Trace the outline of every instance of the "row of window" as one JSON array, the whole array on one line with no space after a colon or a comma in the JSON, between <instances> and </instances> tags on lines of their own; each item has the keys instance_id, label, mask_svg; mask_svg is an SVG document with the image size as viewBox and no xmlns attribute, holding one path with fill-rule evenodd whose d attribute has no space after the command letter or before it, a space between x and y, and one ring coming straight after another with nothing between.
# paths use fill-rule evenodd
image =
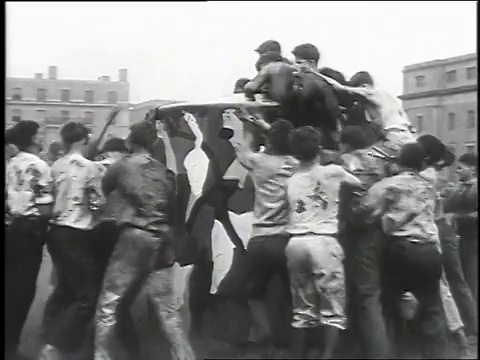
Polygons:
<instances>
[{"instance_id":1,"label":"row of window","mask_svg":"<svg viewBox=\"0 0 480 360\"><path fill-rule=\"evenodd\" d=\"M467 143L465 144L466 152L469 153L475 153L476 151L476 143ZM455 155L460 155L458 154L457 153L457 144L453 143L450 143L449 145L450 149L454 154Z\"/></svg>"},{"instance_id":2,"label":"row of window","mask_svg":"<svg viewBox=\"0 0 480 360\"><path fill-rule=\"evenodd\" d=\"M468 67L465 69L466 75L466 79L469 80L475 80L477 77L477 67ZM457 70L454 69L447 72L446 73L446 79L447 83L453 83L457 81ZM415 77L416 87L424 87L426 84L426 77L423 75L419 75Z\"/></svg>"},{"instance_id":3,"label":"row of window","mask_svg":"<svg viewBox=\"0 0 480 360\"><path fill-rule=\"evenodd\" d=\"M466 128L469 129L474 129L476 125L477 120L476 117L476 113L474 110L470 110L468 111L467 112L467 119ZM447 124L448 128L449 131L455 130L456 126L456 114L454 113L448 113L448 120ZM424 124L424 120L423 115L418 115L416 116L417 124L417 130L420 132L424 130L425 129Z\"/></svg>"},{"instance_id":4,"label":"row of window","mask_svg":"<svg viewBox=\"0 0 480 360\"><path fill-rule=\"evenodd\" d=\"M43 102L47 101L47 89L41 88L36 89L36 100ZM93 90L86 90L84 93L84 101L87 103L95 103L95 94ZM70 89L61 89L60 100L63 102L69 102L71 99ZM108 103L117 103L118 99L118 93L115 91L108 91L107 95L107 99ZM13 88L12 93L12 100L22 100L22 88Z\"/></svg>"},{"instance_id":5,"label":"row of window","mask_svg":"<svg viewBox=\"0 0 480 360\"><path fill-rule=\"evenodd\" d=\"M36 120L39 122L44 122L47 124L62 124L68 122L71 118L70 111L66 110L61 110L59 117L47 117L47 112L44 110L36 110ZM85 111L83 117L81 117L84 123L89 124L94 124L94 111ZM22 111L19 109L12 109L12 122L17 122L22 120Z\"/></svg>"}]
</instances>

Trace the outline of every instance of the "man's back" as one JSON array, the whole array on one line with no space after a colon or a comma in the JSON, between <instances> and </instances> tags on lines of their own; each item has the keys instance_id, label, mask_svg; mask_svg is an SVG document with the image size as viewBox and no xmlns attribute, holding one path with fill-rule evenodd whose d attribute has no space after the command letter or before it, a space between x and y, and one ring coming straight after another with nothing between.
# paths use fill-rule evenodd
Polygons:
<instances>
[{"instance_id":1,"label":"man's back","mask_svg":"<svg viewBox=\"0 0 480 360\"><path fill-rule=\"evenodd\" d=\"M125 223L148 230L154 231L160 225L168 223L168 216L170 203L171 187L167 179L165 166L148 155L142 154L134 154L120 160L109 168L103 180L102 186L107 196L114 191L118 192L118 196L125 202L122 209L118 209L117 218L120 223Z\"/></svg>"},{"instance_id":2,"label":"man's back","mask_svg":"<svg viewBox=\"0 0 480 360\"><path fill-rule=\"evenodd\" d=\"M259 232L263 233L272 231L277 234L277 228L284 228L288 223L288 203L286 193L286 183L294 171L298 163L292 156L276 156L263 153L255 153L250 156L248 166L255 188L254 219L254 233Z\"/></svg>"}]
</instances>

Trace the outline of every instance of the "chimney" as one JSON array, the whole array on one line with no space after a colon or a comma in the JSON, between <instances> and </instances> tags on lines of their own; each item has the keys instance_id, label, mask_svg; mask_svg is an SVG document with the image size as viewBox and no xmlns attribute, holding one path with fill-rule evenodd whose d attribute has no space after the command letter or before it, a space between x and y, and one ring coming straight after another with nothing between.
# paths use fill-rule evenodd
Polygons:
<instances>
[{"instance_id":1,"label":"chimney","mask_svg":"<svg viewBox=\"0 0 480 360\"><path fill-rule=\"evenodd\" d=\"M48 78L52 80L56 80L57 78L57 67L55 66L49 66L48 74Z\"/></svg>"},{"instance_id":2,"label":"chimney","mask_svg":"<svg viewBox=\"0 0 480 360\"><path fill-rule=\"evenodd\" d=\"M119 72L119 81L122 82L127 82L128 70L126 69L120 69Z\"/></svg>"},{"instance_id":3,"label":"chimney","mask_svg":"<svg viewBox=\"0 0 480 360\"><path fill-rule=\"evenodd\" d=\"M100 80L105 82L109 82L110 80L110 76L101 76Z\"/></svg>"},{"instance_id":4,"label":"chimney","mask_svg":"<svg viewBox=\"0 0 480 360\"><path fill-rule=\"evenodd\" d=\"M43 74L41 73L35 73L35 79L39 80L43 79Z\"/></svg>"}]
</instances>

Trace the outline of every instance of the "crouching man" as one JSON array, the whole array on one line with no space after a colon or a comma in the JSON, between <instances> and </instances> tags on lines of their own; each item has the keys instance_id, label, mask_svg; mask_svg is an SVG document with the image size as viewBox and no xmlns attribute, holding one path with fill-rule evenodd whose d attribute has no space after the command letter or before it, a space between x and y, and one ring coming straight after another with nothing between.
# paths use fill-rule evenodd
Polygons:
<instances>
[{"instance_id":1,"label":"crouching man","mask_svg":"<svg viewBox=\"0 0 480 360\"><path fill-rule=\"evenodd\" d=\"M119 313L129 308L145 284L162 324L164 332L171 345L173 358L189 360L195 357L181 326L181 320L174 303L173 288L173 267L174 259L168 215L171 198L171 186L167 178L165 166L151 157L148 150L156 139L156 130L153 125L147 122L132 125L127 144L133 154L120 160L108 169L102 181L103 192L106 196L115 191L117 204L114 208L117 223L121 228L119 236L105 274L103 285L97 307L96 320L95 359L116 359L114 340L117 330ZM138 358L138 354L131 354L131 358ZM155 277L150 276L156 271Z\"/></svg>"}]
</instances>

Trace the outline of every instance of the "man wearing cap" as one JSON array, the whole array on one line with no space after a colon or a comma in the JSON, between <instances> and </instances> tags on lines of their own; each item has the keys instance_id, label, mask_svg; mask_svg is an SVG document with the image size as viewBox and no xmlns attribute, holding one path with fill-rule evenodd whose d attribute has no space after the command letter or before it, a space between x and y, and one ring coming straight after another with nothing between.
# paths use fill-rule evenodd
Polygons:
<instances>
[{"instance_id":1,"label":"man wearing cap","mask_svg":"<svg viewBox=\"0 0 480 360\"><path fill-rule=\"evenodd\" d=\"M177 310L173 293L173 264L175 259L172 244L172 231L170 223L172 200L172 186L168 179L165 166L151 156L149 150L158 137L154 123L144 121L132 126L127 145L132 154L110 166L102 181L103 193L107 196L116 191L119 206L114 209L117 225L121 226L121 230L105 274L102 290L98 301L95 324L95 359L114 359L119 347L113 345L119 329L119 316L121 311L128 311L144 284L147 288L151 300L162 323L164 332L171 345L174 358L189 360L194 358L193 351L182 329L180 316ZM130 353L133 358L138 358L138 354ZM130 351L138 349L124 349Z\"/></svg>"},{"instance_id":2,"label":"man wearing cap","mask_svg":"<svg viewBox=\"0 0 480 360\"><path fill-rule=\"evenodd\" d=\"M267 40L258 46L255 50L259 55L262 55L268 52L272 51L281 54L281 46L279 42L275 40Z\"/></svg>"},{"instance_id":3,"label":"man wearing cap","mask_svg":"<svg viewBox=\"0 0 480 360\"><path fill-rule=\"evenodd\" d=\"M8 162L6 172L6 186L8 211L12 221L7 230L5 238L5 295L5 341L7 358L14 355L17 349L21 332L35 294L37 277L43 257L43 248L53 199L51 189L51 178L49 166L37 156L41 147L37 138L39 126L35 121L21 121L7 131L6 141L14 145L19 150Z\"/></svg>"}]
</instances>

